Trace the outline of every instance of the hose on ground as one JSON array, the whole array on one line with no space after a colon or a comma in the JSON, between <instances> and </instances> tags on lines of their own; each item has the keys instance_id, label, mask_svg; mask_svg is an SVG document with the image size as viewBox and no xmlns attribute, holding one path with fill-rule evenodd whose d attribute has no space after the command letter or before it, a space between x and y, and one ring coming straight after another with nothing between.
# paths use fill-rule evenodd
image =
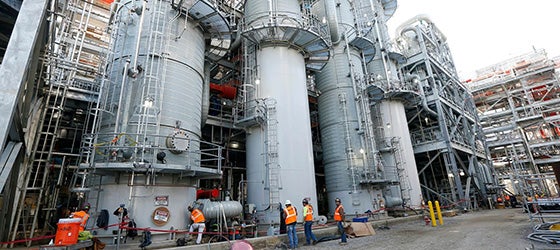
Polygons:
<instances>
[{"instance_id":1,"label":"hose on ground","mask_svg":"<svg viewBox=\"0 0 560 250\"><path fill-rule=\"evenodd\" d=\"M547 222L549 223L544 223L536 225L533 228L533 233L529 234L527 237L528 239L540 242L552 244L556 244L560 243L560 230L555 230L550 228L555 225L560 225L560 222Z\"/></svg>"}]
</instances>

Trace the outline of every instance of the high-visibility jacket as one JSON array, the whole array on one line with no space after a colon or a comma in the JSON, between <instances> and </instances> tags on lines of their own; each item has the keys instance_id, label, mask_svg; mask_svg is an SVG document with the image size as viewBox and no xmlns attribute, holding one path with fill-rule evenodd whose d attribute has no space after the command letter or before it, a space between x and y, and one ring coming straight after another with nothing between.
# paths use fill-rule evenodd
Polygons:
<instances>
[{"instance_id":1,"label":"high-visibility jacket","mask_svg":"<svg viewBox=\"0 0 560 250\"><path fill-rule=\"evenodd\" d=\"M285 220L285 224L288 225L289 225L296 222L297 220L297 212L294 206L289 206L288 207L284 209L285 215L286 215Z\"/></svg>"},{"instance_id":2,"label":"high-visibility jacket","mask_svg":"<svg viewBox=\"0 0 560 250\"><path fill-rule=\"evenodd\" d=\"M340 209L343 209L343 206L341 205L339 205L335 210L334 216L334 220L337 221L342 221L342 216L340 212Z\"/></svg>"},{"instance_id":3,"label":"high-visibility jacket","mask_svg":"<svg viewBox=\"0 0 560 250\"><path fill-rule=\"evenodd\" d=\"M304 221L312 221L313 219L313 209L311 205L309 204L304 207Z\"/></svg>"},{"instance_id":4,"label":"high-visibility jacket","mask_svg":"<svg viewBox=\"0 0 560 250\"><path fill-rule=\"evenodd\" d=\"M89 218L89 214L86 212L82 210L80 211L75 212L72 214L72 218L77 218L81 219L81 221L79 231L80 232L84 231L85 227L86 227L87 221Z\"/></svg>"},{"instance_id":5,"label":"high-visibility jacket","mask_svg":"<svg viewBox=\"0 0 560 250\"><path fill-rule=\"evenodd\" d=\"M191 213L191 220L195 223L203 223L205 222L205 218L202 212L198 209L194 209Z\"/></svg>"}]
</instances>

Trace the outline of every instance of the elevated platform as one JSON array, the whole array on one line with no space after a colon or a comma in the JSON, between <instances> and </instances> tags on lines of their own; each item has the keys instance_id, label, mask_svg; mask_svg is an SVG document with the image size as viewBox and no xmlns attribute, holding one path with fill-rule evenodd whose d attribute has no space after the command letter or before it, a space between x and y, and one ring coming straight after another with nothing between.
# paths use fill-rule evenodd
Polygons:
<instances>
[{"instance_id":1,"label":"elevated platform","mask_svg":"<svg viewBox=\"0 0 560 250\"><path fill-rule=\"evenodd\" d=\"M330 35L326 26L319 21L300 14L279 12L275 12L275 17L271 18L268 14L262 15L255 17L245 17L253 21L245 24L241 35L253 43L262 47L271 46L281 46L292 47L300 51L304 56L306 60L306 69L314 71L320 71L326 64L330 57Z\"/></svg>"},{"instance_id":2,"label":"elevated platform","mask_svg":"<svg viewBox=\"0 0 560 250\"><path fill-rule=\"evenodd\" d=\"M225 14L216 9L212 3L208 0L197 0L190 8L184 5L193 1L177 1L179 2L172 1L172 4L175 9L179 9L183 13L187 13L196 22L197 22L204 31L210 34L210 43L206 55L211 61L217 61L226 55L229 50L232 43L231 26Z\"/></svg>"},{"instance_id":3,"label":"elevated platform","mask_svg":"<svg viewBox=\"0 0 560 250\"><path fill-rule=\"evenodd\" d=\"M89 164L82 164L78 167L81 169L95 169L96 174L109 174L117 172L151 173L160 174L160 173L171 174L181 174L185 176L204 178L220 178L223 172L219 169L208 168L195 166L188 166L173 164L147 163L125 162L96 162L92 168Z\"/></svg>"}]
</instances>

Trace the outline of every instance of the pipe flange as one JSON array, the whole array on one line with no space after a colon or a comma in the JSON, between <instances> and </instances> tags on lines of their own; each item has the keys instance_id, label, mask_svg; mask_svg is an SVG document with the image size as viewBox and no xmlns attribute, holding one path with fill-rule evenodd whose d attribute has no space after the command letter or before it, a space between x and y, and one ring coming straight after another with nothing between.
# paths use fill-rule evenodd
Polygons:
<instances>
[{"instance_id":1,"label":"pipe flange","mask_svg":"<svg viewBox=\"0 0 560 250\"><path fill-rule=\"evenodd\" d=\"M166 145L170 152L174 153L175 154L180 154L188 150L190 146L190 140L188 135L185 131L179 130L173 133L166 138Z\"/></svg>"}]
</instances>

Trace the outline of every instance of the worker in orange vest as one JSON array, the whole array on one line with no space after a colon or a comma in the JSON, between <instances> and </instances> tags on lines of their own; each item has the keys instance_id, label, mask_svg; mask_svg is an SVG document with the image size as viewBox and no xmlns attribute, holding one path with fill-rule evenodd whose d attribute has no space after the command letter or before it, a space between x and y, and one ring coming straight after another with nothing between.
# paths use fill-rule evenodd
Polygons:
<instances>
[{"instance_id":1,"label":"worker in orange vest","mask_svg":"<svg viewBox=\"0 0 560 250\"><path fill-rule=\"evenodd\" d=\"M188 210L190 213L190 217L192 221L192 224L190 225L189 232L189 236L191 235L194 230L194 229L198 229L198 234L196 242L196 244L201 244L202 236L203 231L204 233L205 227L205 218L202 212L197 208L193 208L192 206L188 206Z\"/></svg>"},{"instance_id":2,"label":"worker in orange vest","mask_svg":"<svg viewBox=\"0 0 560 250\"><path fill-rule=\"evenodd\" d=\"M88 203L84 203L81 210L73 213L69 216L73 218L77 218L81 219L79 230L79 232L80 232L84 231L88 220L90 216L88 213L90 208L90 204Z\"/></svg>"},{"instance_id":3,"label":"worker in orange vest","mask_svg":"<svg viewBox=\"0 0 560 250\"><path fill-rule=\"evenodd\" d=\"M290 249L294 249L298 247L298 240L296 232L297 216L297 209L293 206L292 205L290 200L286 200L285 205L284 214L285 224L286 224L289 241L289 245Z\"/></svg>"},{"instance_id":4,"label":"worker in orange vest","mask_svg":"<svg viewBox=\"0 0 560 250\"><path fill-rule=\"evenodd\" d=\"M341 234L341 241L338 243L341 245L345 245L347 244L347 240L343 223L345 219L345 213L343 205L342 206L341 201L338 197L337 199L336 197L335 202L336 207L334 215L334 219L337 223L338 228Z\"/></svg>"},{"instance_id":5,"label":"worker in orange vest","mask_svg":"<svg viewBox=\"0 0 560 250\"><path fill-rule=\"evenodd\" d=\"M505 205L508 206L510 205L510 197L507 193L504 197Z\"/></svg>"},{"instance_id":6,"label":"worker in orange vest","mask_svg":"<svg viewBox=\"0 0 560 250\"><path fill-rule=\"evenodd\" d=\"M304 229L305 234L306 238L306 244L304 245L310 245L311 241L314 246L317 242L316 236L314 235L312 231L313 217L313 207L309 203L307 199L303 199L302 203L304 207L303 209Z\"/></svg>"}]
</instances>

